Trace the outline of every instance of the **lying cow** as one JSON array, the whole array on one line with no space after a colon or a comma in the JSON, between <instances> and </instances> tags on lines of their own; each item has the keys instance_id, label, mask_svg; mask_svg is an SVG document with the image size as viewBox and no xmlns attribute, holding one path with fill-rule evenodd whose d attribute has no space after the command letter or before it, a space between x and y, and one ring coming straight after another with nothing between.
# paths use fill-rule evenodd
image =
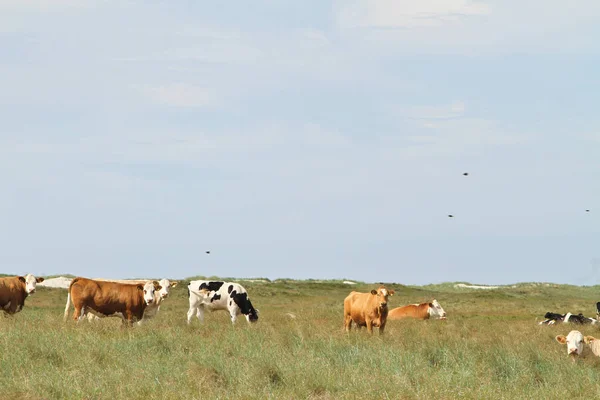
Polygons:
<instances>
[{"instance_id":1,"label":"lying cow","mask_svg":"<svg viewBox=\"0 0 600 400\"><path fill-rule=\"evenodd\" d=\"M21 276L9 277L0 278L0 308L7 314L12 315L22 310L24 306L25 299L36 291L36 284L44 281L44 278L38 278L28 273L25 277Z\"/></svg>"},{"instance_id":2,"label":"lying cow","mask_svg":"<svg viewBox=\"0 0 600 400\"><path fill-rule=\"evenodd\" d=\"M599 321L590 317L585 317L580 313L576 315L571 313L564 314L560 314L548 312L544 316L545 320L538 323L540 325L552 325L558 323L565 323L582 324L580 325L589 324L595 324Z\"/></svg>"},{"instance_id":3,"label":"lying cow","mask_svg":"<svg viewBox=\"0 0 600 400\"><path fill-rule=\"evenodd\" d=\"M78 321L85 317L86 313L90 313L99 317L112 316L119 316L130 325L135 321L141 321L147 306L155 303L155 292L160 290L161 286L156 281L133 285L106 281L98 281L79 277L73 279L69 287L64 319L68 318L69 308L71 301L75 309L73 318Z\"/></svg>"},{"instance_id":4,"label":"lying cow","mask_svg":"<svg viewBox=\"0 0 600 400\"><path fill-rule=\"evenodd\" d=\"M245 316L248 323L258 321L258 312L253 306L246 291L240 284L229 282L197 280L192 281L188 284L189 308L187 315L187 322L190 324L194 314L203 323L205 309L210 311L225 310L229 312L232 323L235 323L237 318L240 314Z\"/></svg>"},{"instance_id":5,"label":"lying cow","mask_svg":"<svg viewBox=\"0 0 600 400\"><path fill-rule=\"evenodd\" d=\"M561 335L556 336L555 338L559 343L567 345L567 354L571 356L582 356L584 352L584 344L588 345L594 355L600 356L600 343L597 339L592 336L585 336L580 332L576 330L571 330L567 336Z\"/></svg>"},{"instance_id":6,"label":"lying cow","mask_svg":"<svg viewBox=\"0 0 600 400\"><path fill-rule=\"evenodd\" d=\"M368 333L373 333L373 327L379 327L379 334L383 334L388 316L388 297L393 295L395 291L386 289L382 284L377 290L373 290L369 293L352 292L344 299L344 326L346 331L350 331L353 321L359 328L366 325Z\"/></svg>"},{"instance_id":7,"label":"lying cow","mask_svg":"<svg viewBox=\"0 0 600 400\"><path fill-rule=\"evenodd\" d=\"M161 289L154 292L154 302L146 306L142 319L137 322L139 326L145 321L154 318L157 314L164 300L169 296L171 288L176 286L178 283L174 281L172 282L167 279L161 279L158 283ZM122 283L131 285L144 284L149 281L123 280L119 280L111 281L103 279L95 279L95 281L112 282ZM92 313L87 314L88 321L99 320L101 317ZM118 316L117 314L112 316Z\"/></svg>"},{"instance_id":8,"label":"lying cow","mask_svg":"<svg viewBox=\"0 0 600 400\"><path fill-rule=\"evenodd\" d=\"M435 299L431 301L419 304L413 304L395 308L389 311L387 319L390 320L397 320L407 318L412 318L424 320L427 319L446 319L446 313L437 300Z\"/></svg>"}]
</instances>

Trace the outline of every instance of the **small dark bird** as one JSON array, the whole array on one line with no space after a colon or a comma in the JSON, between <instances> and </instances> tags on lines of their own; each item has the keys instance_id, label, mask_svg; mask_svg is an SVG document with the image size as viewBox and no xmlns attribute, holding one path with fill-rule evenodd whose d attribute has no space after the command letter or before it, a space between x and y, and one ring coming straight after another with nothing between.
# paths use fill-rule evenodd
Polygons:
<instances>
[{"instance_id":1,"label":"small dark bird","mask_svg":"<svg viewBox=\"0 0 600 400\"><path fill-rule=\"evenodd\" d=\"M463 174L464 176L468 176L468 172L464 172Z\"/></svg>"},{"instance_id":2,"label":"small dark bird","mask_svg":"<svg viewBox=\"0 0 600 400\"><path fill-rule=\"evenodd\" d=\"M449 218L453 218L454 216L451 214L448 215Z\"/></svg>"},{"instance_id":3,"label":"small dark bird","mask_svg":"<svg viewBox=\"0 0 600 400\"><path fill-rule=\"evenodd\" d=\"M590 210L588 209L586 209L586 212L590 212Z\"/></svg>"},{"instance_id":4,"label":"small dark bird","mask_svg":"<svg viewBox=\"0 0 600 400\"><path fill-rule=\"evenodd\" d=\"M210 254L210 251L206 251L206 254Z\"/></svg>"}]
</instances>

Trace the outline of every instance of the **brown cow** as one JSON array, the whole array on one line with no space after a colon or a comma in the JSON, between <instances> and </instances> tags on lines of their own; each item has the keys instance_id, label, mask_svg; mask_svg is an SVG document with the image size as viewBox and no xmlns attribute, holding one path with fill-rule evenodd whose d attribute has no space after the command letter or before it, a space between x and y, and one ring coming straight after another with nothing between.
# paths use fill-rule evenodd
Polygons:
<instances>
[{"instance_id":1,"label":"brown cow","mask_svg":"<svg viewBox=\"0 0 600 400\"><path fill-rule=\"evenodd\" d=\"M438 319L446 319L446 313L437 300L431 300L433 301L419 304L413 304L395 308L389 311L388 316L388 320L397 320L407 318L412 318L424 320L429 318Z\"/></svg>"},{"instance_id":2,"label":"brown cow","mask_svg":"<svg viewBox=\"0 0 600 400\"><path fill-rule=\"evenodd\" d=\"M394 294L394 290L388 290L382 285L377 290L373 290L369 293L352 292L344 299L344 325L346 331L350 331L353 321L358 327L366 326L369 333L373 333L373 327L379 327L379 334L383 334L386 322L388 311L387 305L388 297Z\"/></svg>"},{"instance_id":3,"label":"brown cow","mask_svg":"<svg viewBox=\"0 0 600 400\"><path fill-rule=\"evenodd\" d=\"M24 277L22 276L8 277L0 278L0 308L6 313L11 315L19 312L23 308L26 297L31 294L35 293L37 283L44 281L44 278L35 278L33 275L29 274Z\"/></svg>"},{"instance_id":4,"label":"brown cow","mask_svg":"<svg viewBox=\"0 0 600 400\"><path fill-rule=\"evenodd\" d=\"M72 301L75 310L73 318L78 321L84 317L87 312L94 314L100 317L109 316L120 316L125 323L132 324L135 320L140 321L147 306L153 304L155 300L155 291L162 289L157 281L134 285L113 282L99 281L78 277L71 282L68 291L68 296L64 315L64 319L68 319L69 306Z\"/></svg>"}]
</instances>

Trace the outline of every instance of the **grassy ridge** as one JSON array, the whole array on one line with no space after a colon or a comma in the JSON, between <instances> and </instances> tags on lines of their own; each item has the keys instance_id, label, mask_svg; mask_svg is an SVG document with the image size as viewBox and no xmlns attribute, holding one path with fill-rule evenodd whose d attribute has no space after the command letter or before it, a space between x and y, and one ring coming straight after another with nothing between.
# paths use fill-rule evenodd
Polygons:
<instances>
[{"instance_id":1,"label":"grassy ridge","mask_svg":"<svg viewBox=\"0 0 600 400\"><path fill-rule=\"evenodd\" d=\"M482 398L571 398L600 396L600 360L592 357L573 363L567 358L565 348L554 341L554 335L567 333L571 327L540 327L536 323L546 311L577 312L594 315L597 288L568 286L520 285L489 291L457 289L452 285L430 285L424 287L393 285L397 295L390 298L392 307L436 297L449 314L447 322L389 321L384 337L368 335L365 330L347 335L342 330L342 300L352 290L368 291L377 285L360 284L351 287L339 281L305 281L277 280L270 282L243 282L260 314L260 322L250 327L242 320L233 328L224 312L209 313L201 327L196 319L190 327L186 325L187 292L184 284L175 288L156 319L140 327L124 330L117 319L107 319L91 324L62 323L66 294L65 290L40 288L27 302L24 310L13 317L0 319L0 344L2 351L0 381L1 399L110 399L133 398L162 399L172 398L251 399L276 398L292 399L387 398L427 399ZM580 329L584 334L600 336L597 327L586 326Z\"/></svg>"}]
</instances>

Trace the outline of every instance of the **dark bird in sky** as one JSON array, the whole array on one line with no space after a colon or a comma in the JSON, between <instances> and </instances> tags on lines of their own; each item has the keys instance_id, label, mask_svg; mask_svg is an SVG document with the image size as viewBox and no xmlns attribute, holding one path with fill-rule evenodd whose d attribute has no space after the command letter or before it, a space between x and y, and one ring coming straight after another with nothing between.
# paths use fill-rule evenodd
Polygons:
<instances>
[{"instance_id":1,"label":"dark bird in sky","mask_svg":"<svg viewBox=\"0 0 600 400\"><path fill-rule=\"evenodd\" d=\"M464 172L463 174L464 176L468 176L468 172Z\"/></svg>"},{"instance_id":2,"label":"dark bird in sky","mask_svg":"<svg viewBox=\"0 0 600 400\"><path fill-rule=\"evenodd\" d=\"M590 212L590 210L588 209L586 209L586 212Z\"/></svg>"},{"instance_id":3,"label":"dark bird in sky","mask_svg":"<svg viewBox=\"0 0 600 400\"><path fill-rule=\"evenodd\" d=\"M448 215L449 218L453 218L454 216L451 214Z\"/></svg>"},{"instance_id":4,"label":"dark bird in sky","mask_svg":"<svg viewBox=\"0 0 600 400\"><path fill-rule=\"evenodd\" d=\"M210 251L206 251L206 254L210 254Z\"/></svg>"}]
</instances>

